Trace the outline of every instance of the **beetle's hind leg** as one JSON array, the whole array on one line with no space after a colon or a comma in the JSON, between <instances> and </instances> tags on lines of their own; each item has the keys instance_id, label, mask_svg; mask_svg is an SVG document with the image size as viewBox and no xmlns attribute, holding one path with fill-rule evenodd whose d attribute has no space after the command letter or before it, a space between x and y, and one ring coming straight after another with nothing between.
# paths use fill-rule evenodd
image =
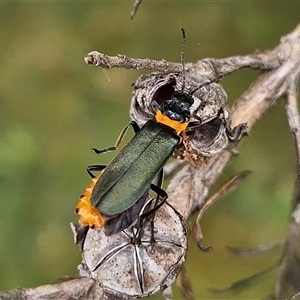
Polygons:
<instances>
[{"instance_id":1,"label":"beetle's hind leg","mask_svg":"<svg viewBox=\"0 0 300 300\"><path fill-rule=\"evenodd\" d=\"M138 225L140 230L138 237L138 241L142 235L143 228L146 221L150 221L151 235L150 243L152 244L155 243L154 230L154 223L155 213L164 203L168 197L167 193L161 188L163 179L163 168L159 173L157 179L157 184L151 184L149 188L157 194L157 196L150 201L145 208L143 212L139 217Z\"/></svg>"}]
</instances>

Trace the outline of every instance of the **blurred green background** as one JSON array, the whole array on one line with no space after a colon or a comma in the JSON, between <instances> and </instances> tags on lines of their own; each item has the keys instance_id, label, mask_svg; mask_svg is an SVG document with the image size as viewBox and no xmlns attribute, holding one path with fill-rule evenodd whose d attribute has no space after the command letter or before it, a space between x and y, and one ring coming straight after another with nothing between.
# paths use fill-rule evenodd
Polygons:
<instances>
[{"instance_id":1,"label":"blurred green background","mask_svg":"<svg viewBox=\"0 0 300 300\"><path fill-rule=\"evenodd\" d=\"M148 1L144 1L134 20L129 20L133 1L72 1L0 2L1 41L0 56L0 179L1 210L0 215L0 290L18 287L32 287L55 282L63 275L77 275L76 267L82 257L74 244L69 222L78 220L73 211L79 196L90 181L85 169L88 164L109 162L113 154L97 156L89 149L93 147L101 148L113 145L120 131L129 120L128 114L132 91L131 85L143 71L107 70L89 68L83 61L85 55L94 49L112 56L120 53L133 57L158 59L179 62L182 42L181 26L186 32L185 60L191 62L207 57L220 58L274 48L279 43L280 37L292 31L299 22L300 3L280 1L276 2ZM232 282L248 277L269 267L280 258L280 251L265 255L240 258L229 253L224 246L247 247L268 244L285 239L294 181L296 175L293 142L287 124L282 100L251 132L239 149L240 153L222 176L221 181L244 169L254 170L253 174L235 191L211 208L203 217L204 244L213 246L215 251L204 253L197 249L194 242L190 240L186 266L192 280L192 284L197 299L251 299L266 297L274 287L278 269L274 270L258 280L257 284L231 293L211 293L210 288L227 288ZM231 104L246 89L258 73L252 70L243 70L222 80ZM176 289L175 299L182 298ZM161 300L161 295L152 298Z\"/></svg>"}]
</instances>

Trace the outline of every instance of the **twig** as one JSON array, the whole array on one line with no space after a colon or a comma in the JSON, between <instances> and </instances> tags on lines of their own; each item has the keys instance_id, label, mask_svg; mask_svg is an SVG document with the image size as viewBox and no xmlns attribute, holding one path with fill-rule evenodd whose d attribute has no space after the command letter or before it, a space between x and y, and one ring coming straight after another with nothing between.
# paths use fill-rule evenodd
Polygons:
<instances>
[{"instance_id":1,"label":"twig","mask_svg":"<svg viewBox=\"0 0 300 300\"><path fill-rule=\"evenodd\" d=\"M208 251L212 250L212 247L204 247L201 242L202 242L203 236L200 224L200 221L205 211L219 199L232 190L238 186L251 172L252 171L244 171L236 175L225 183L211 196L207 199L205 203L199 211L196 220L192 229L193 237L199 248L204 251Z\"/></svg>"},{"instance_id":2,"label":"twig","mask_svg":"<svg viewBox=\"0 0 300 300\"><path fill-rule=\"evenodd\" d=\"M143 0L135 0L131 13L131 19L133 19L137 12Z\"/></svg>"},{"instance_id":3,"label":"twig","mask_svg":"<svg viewBox=\"0 0 300 300\"><path fill-rule=\"evenodd\" d=\"M300 122L299 113L297 105L297 88L294 82L293 81L288 90L285 98L286 100L286 112L289 125L291 133L292 133L294 140L296 154L297 172L299 180L300 178Z\"/></svg>"},{"instance_id":4,"label":"twig","mask_svg":"<svg viewBox=\"0 0 300 300\"><path fill-rule=\"evenodd\" d=\"M105 297L101 298L101 295L103 295L103 291L98 284L96 286L94 280L87 278L79 278L52 285L45 285L34 288L27 288L29 289L20 288L5 292L0 292L0 299L5 300L20 299L32 300L55 299L67 299L88 300L92 300L97 299L93 296L98 295L99 299L107 299Z\"/></svg>"},{"instance_id":5,"label":"twig","mask_svg":"<svg viewBox=\"0 0 300 300\"><path fill-rule=\"evenodd\" d=\"M170 63L164 60L159 61L146 58L147 59L138 59L130 58L124 55L120 54L116 56L110 56L100 53L97 51L92 51L84 59L87 64L94 67L99 67L107 69L113 68L132 69L138 70L143 69L150 69L148 70L155 69L164 72L168 70L172 70L175 72L180 72L182 69L182 65L179 63Z\"/></svg>"},{"instance_id":6,"label":"twig","mask_svg":"<svg viewBox=\"0 0 300 300\"><path fill-rule=\"evenodd\" d=\"M264 53L247 55L245 56L235 56L223 59L218 59L210 58L204 59L195 63L186 63L185 68L187 72L198 73L210 79L229 74L240 69L245 68L262 69L260 70L278 68L288 55L287 51L282 51L282 45L272 51L267 51ZM99 67L107 69L116 68L141 70L139 69L156 70L162 72L182 72L182 63L174 63L168 62L162 59L160 61L148 59L137 59L128 57L122 54L118 54L117 56L111 56L95 51L90 52L84 59L87 64L93 67Z\"/></svg>"},{"instance_id":7,"label":"twig","mask_svg":"<svg viewBox=\"0 0 300 300\"><path fill-rule=\"evenodd\" d=\"M289 232L288 236L286 240L284 253L282 259L279 270L279 274L274 293L275 299L282 299L287 289L291 285L296 291L300 291L300 276L299 259L297 255L299 245L300 233L300 182L297 178L295 186L295 191L293 201L293 211L290 220L289 228Z\"/></svg>"},{"instance_id":8,"label":"twig","mask_svg":"<svg viewBox=\"0 0 300 300\"><path fill-rule=\"evenodd\" d=\"M282 299L289 285L291 285L296 291L300 291L300 269L298 261L297 250L299 246L300 232L300 119L297 104L297 88L295 80L300 77L295 77L291 80L285 95L286 105L286 113L290 129L294 139L296 158L297 180L296 178L294 196L292 200L292 213L289 226L289 233L285 243L285 249L282 258L274 294L276 299Z\"/></svg>"}]
</instances>

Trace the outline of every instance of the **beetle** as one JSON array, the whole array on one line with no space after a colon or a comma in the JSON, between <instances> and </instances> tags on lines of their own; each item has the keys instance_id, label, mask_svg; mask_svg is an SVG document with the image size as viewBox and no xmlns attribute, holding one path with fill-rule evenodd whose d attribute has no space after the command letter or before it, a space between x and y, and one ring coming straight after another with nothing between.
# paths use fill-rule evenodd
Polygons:
<instances>
[{"instance_id":1,"label":"beetle","mask_svg":"<svg viewBox=\"0 0 300 300\"><path fill-rule=\"evenodd\" d=\"M92 149L98 154L117 149L129 126L132 126L136 134L132 139L117 155L107 166L103 165L92 165L87 167L87 170L93 179L93 182L87 187L75 209L80 217L79 221L84 225L97 228L107 225L105 232L108 236L130 226L137 218L148 196L150 189L154 190L157 194L156 200L153 205L153 209L149 209L145 214L148 215L159 207L166 200L167 195L161 188L163 173L162 169L168 159L169 159L180 140L179 134L187 128L190 117L190 108L189 103L174 98L165 102L162 106L158 107L155 119L149 121L141 128L133 121L128 124L123 130L114 147L110 147L102 150ZM97 177L93 176L93 171L101 171L101 175ZM152 183L157 176L157 186Z\"/></svg>"},{"instance_id":2,"label":"beetle","mask_svg":"<svg viewBox=\"0 0 300 300\"><path fill-rule=\"evenodd\" d=\"M192 93L188 94L183 92L174 93L173 97L163 102L160 106L154 102L153 107L156 112L155 117L149 120L145 125L140 128L135 121L132 121L124 128L116 142L115 146L100 150L93 148L94 152L98 154L117 149L128 128L132 126L135 132L135 134L131 141L119 152L107 166L103 165L92 165L87 167L88 173L94 178L93 171L102 171L101 175L94 183L88 203L90 210L88 210L86 204L78 203L76 211L80 216L80 221L84 224L94 227L100 227L100 224L93 223L93 217L100 218L94 215L94 207L98 210L104 220L103 226L114 220L114 224L107 228L106 234L110 235L127 228L137 219L148 195L150 189L154 190L157 194L156 200L149 211L146 215L150 215L154 211L167 199L167 195L161 188L163 167L181 141L180 134L189 128L201 125L201 120L194 121L190 121L191 117L190 108L193 103ZM219 78L205 82L197 88L197 90L218 80ZM155 186L152 182L158 177L159 184ZM123 222L126 214L130 216ZM80 207L85 207L85 211Z\"/></svg>"}]
</instances>

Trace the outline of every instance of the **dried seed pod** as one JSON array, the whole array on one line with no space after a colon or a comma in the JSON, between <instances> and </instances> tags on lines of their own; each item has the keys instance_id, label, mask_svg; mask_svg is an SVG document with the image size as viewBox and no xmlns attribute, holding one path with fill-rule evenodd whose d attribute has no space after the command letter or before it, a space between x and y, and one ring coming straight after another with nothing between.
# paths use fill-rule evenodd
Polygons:
<instances>
[{"instance_id":1,"label":"dried seed pod","mask_svg":"<svg viewBox=\"0 0 300 300\"><path fill-rule=\"evenodd\" d=\"M216 83L212 83L199 88L199 86L209 80L198 75L193 75L186 73L184 77L182 73L163 73L158 72L140 76L135 83L135 89L132 100L130 114L132 119L134 120L141 126L150 119L152 119L155 113L153 106L154 101L160 105L165 101L173 97L181 99L182 95L188 95L185 99L191 99L191 109L192 121L201 121L201 125L189 129L182 134L182 142L175 152L175 157L186 159L196 166L203 164L208 158L221 152L227 146L230 141L234 141L240 139L244 134L246 130L246 124L241 124L232 130L230 127L231 123L230 112L227 102L227 96L222 86Z\"/></svg>"},{"instance_id":2,"label":"dried seed pod","mask_svg":"<svg viewBox=\"0 0 300 300\"><path fill-rule=\"evenodd\" d=\"M79 275L92 278L103 287L108 294L112 294L121 299L145 297L156 293L163 290L172 284L175 280L185 260L187 247L186 229L181 217L170 204L166 203L155 212L154 223L154 239L156 240L151 242L152 235L151 231L152 227L150 221L146 221L143 228L141 237L137 239L133 233L137 230L130 228L111 236L106 236L103 229L89 229L84 239L78 235L82 234L81 228L75 227L75 238L82 250L83 260L79 267Z\"/></svg>"}]
</instances>

